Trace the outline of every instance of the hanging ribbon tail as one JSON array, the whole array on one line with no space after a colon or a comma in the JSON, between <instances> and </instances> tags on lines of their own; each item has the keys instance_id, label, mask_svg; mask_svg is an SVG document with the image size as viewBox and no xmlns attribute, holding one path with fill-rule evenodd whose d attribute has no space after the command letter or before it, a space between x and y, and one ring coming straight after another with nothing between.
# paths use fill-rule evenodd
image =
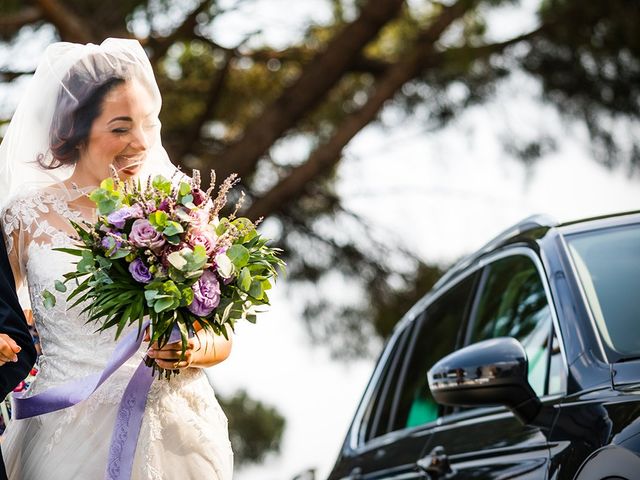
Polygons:
<instances>
[{"instance_id":1,"label":"hanging ribbon tail","mask_svg":"<svg viewBox=\"0 0 640 480\"><path fill-rule=\"evenodd\" d=\"M105 480L130 480L135 454L149 390L154 379L152 368L147 366L143 359L126 388L120 403L111 440ZM181 337L178 327L174 327L169 340L169 344L178 341Z\"/></svg>"},{"instance_id":2,"label":"hanging ribbon tail","mask_svg":"<svg viewBox=\"0 0 640 480\"><path fill-rule=\"evenodd\" d=\"M94 392L119 368L136 353L142 342L143 337L142 332L150 325L147 320L139 331L132 331L116 344L114 351L110 357L104 370L100 373L90 375L62 384L30 397L25 397L27 392L13 393L13 419L24 419L60 410L77 404L86 399Z\"/></svg>"}]
</instances>

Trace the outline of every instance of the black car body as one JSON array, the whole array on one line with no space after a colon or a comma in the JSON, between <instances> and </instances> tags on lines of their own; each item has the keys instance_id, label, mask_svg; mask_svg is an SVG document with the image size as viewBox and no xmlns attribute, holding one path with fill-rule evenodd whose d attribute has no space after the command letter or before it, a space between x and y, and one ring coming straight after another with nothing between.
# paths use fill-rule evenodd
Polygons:
<instances>
[{"instance_id":1,"label":"black car body","mask_svg":"<svg viewBox=\"0 0 640 480\"><path fill-rule=\"evenodd\" d=\"M451 269L400 321L386 345L363 396L329 479L546 479L611 480L640 478L640 212L635 212L560 224L543 217L531 217L515 226Z\"/></svg>"}]
</instances>

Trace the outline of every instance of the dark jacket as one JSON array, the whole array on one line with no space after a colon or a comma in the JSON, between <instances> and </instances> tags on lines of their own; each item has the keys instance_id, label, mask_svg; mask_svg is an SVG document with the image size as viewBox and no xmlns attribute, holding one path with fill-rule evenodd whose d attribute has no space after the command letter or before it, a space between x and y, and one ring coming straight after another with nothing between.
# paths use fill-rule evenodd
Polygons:
<instances>
[{"instance_id":1,"label":"dark jacket","mask_svg":"<svg viewBox=\"0 0 640 480\"><path fill-rule=\"evenodd\" d=\"M0 233L0 332L9 335L22 349L18 354L18 362L9 362L0 367L0 399L2 399L17 386L17 384L27 376L36 359L36 351L23 313L16 294L14 280L8 258L3 237Z\"/></svg>"}]
</instances>

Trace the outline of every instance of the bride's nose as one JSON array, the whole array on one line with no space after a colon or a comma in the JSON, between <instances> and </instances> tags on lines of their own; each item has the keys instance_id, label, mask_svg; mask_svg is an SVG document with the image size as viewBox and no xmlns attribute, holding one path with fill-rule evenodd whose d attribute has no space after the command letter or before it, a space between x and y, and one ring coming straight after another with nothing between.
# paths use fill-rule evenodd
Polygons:
<instances>
[{"instance_id":1,"label":"bride's nose","mask_svg":"<svg viewBox=\"0 0 640 480\"><path fill-rule=\"evenodd\" d=\"M132 141L130 143L133 148L140 151L144 151L148 149L150 145L151 138L151 133L146 131L142 128L137 128L132 131L133 135Z\"/></svg>"}]
</instances>

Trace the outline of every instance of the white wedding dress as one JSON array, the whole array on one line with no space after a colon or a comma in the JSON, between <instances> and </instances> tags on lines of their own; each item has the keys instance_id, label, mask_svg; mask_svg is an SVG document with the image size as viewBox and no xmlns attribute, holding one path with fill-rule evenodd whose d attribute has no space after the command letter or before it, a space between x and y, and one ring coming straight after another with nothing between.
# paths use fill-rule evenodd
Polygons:
<instances>
[{"instance_id":1,"label":"white wedding dress","mask_svg":"<svg viewBox=\"0 0 640 480\"><path fill-rule=\"evenodd\" d=\"M35 321L40 337L42 353L39 359L39 371L27 394L36 394L56 385L102 370L115 346L113 330L95 334L95 325L86 323L80 312L82 305L67 311L66 294L55 291L54 282L73 269L74 256L52 249L71 244L69 219L92 218L53 188L25 195L11 202L2 214L1 218L12 263L18 261L27 283ZM188 368L170 380L154 380L147 401L134 460L132 478L148 480L172 479L231 480L233 458L227 430L227 420L203 371L197 368ZM2 449L9 479L32 480L91 480L104 478L110 441L119 402L130 378L144 355L144 342L142 348L88 399L70 408L32 418L11 421L3 438ZM44 308L41 294L45 288L56 295L57 305L50 309Z\"/></svg>"}]
</instances>

